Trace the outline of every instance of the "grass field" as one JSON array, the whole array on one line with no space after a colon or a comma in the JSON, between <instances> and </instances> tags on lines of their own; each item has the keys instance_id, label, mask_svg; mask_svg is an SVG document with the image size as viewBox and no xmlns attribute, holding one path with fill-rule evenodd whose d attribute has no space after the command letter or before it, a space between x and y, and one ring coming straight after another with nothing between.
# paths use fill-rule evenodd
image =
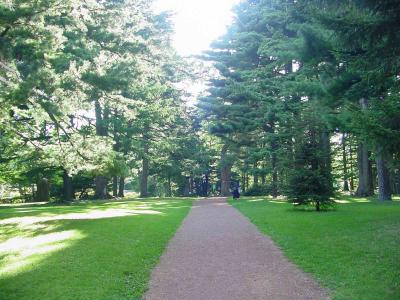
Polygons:
<instances>
[{"instance_id":1,"label":"grass field","mask_svg":"<svg viewBox=\"0 0 400 300\"><path fill-rule=\"evenodd\" d=\"M151 269L154 267L170 239L191 207L192 200L169 199L165 200L142 200L82 203L68 206L36 205L4 206L0 207L0 299L140 299L146 289Z\"/></svg>"},{"instance_id":2,"label":"grass field","mask_svg":"<svg viewBox=\"0 0 400 300\"><path fill-rule=\"evenodd\" d=\"M261 231L269 235L283 250L290 260L307 272L311 273L320 281L322 285L329 289L334 299L400 299L400 203L398 199L392 203L381 203L361 198L355 199L348 197L344 197L333 211L317 213L313 211L304 211L296 210L288 203L270 199L250 198L229 202L251 220Z\"/></svg>"}]
</instances>

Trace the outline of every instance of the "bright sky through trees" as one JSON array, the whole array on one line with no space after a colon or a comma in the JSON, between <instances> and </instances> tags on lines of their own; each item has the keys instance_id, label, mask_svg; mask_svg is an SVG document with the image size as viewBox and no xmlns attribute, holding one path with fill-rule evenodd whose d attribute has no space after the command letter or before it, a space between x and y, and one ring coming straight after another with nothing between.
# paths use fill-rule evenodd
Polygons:
<instances>
[{"instance_id":1,"label":"bright sky through trees","mask_svg":"<svg viewBox=\"0 0 400 300\"><path fill-rule=\"evenodd\" d=\"M197 54L207 49L212 41L225 33L227 26L232 22L232 7L240 0L158 0L155 4L155 11L170 11L174 13L173 20L175 27L174 46L181 55L188 55Z\"/></svg>"}]
</instances>

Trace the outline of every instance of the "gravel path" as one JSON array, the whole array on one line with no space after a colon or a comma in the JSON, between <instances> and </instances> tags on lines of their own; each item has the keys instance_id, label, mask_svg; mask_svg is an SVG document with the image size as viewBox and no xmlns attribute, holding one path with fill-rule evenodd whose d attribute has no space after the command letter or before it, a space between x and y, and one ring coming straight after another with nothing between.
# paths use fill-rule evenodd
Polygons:
<instances>
[{"instance_id":1,"label":"gravel path","mask_svg":"<svg viewBox=\"0 0 400 300\"><path fill-rule=\"evenodd\" d=\"M149 290L143 298L149 300L230 300L243 299L247 300L264 299L297 299L329 299L326 292L309 276L290 263L272 241L264 235L246 218L226 202L225 198L209 198L211 199L197 201L161 258L159 265L153 270Z\"/></svg>"}]
</instances>

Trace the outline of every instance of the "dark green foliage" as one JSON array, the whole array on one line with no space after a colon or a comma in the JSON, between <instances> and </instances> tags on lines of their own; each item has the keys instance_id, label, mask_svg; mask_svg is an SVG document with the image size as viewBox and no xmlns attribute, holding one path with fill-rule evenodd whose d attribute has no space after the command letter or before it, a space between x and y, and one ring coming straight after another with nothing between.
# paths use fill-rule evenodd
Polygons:
<instances>
[{"instance_id":1,"label":"dark green foliage","mask_svg":"<svg viewBox=\"0 0 400 300\"><path fill-rule=\"evenodd\" d=\"M179 70L189 71L186 64L173 50L171 44L172 26L167 13L155 15L148 1L139 0L103 1L83 2L79 0L65 1L17 1L1 2L0 25L0 101L2 108L0 115L0 179L11 191L16 185L22 189L35 189L37 182L36 175L29 178L27 174L36 172L36 167L55 171L46 175L49 180L51 196L59 199L66 198L62 194L71 176L76 198L89 198L92 194L96 177L105 178L105 188L100 198L108 198L111 186L115 197L115 187L111 182L117 182L117 188L122 192L125 179L143 173L142 160L148 161L146 174L154 178L158 187L168 182L172 192L187 174L187 170L194 170L200 158L191 151L202 146L196 129L192 125L192 117L184 105L182 92L173 85L187 76ZM202 153L207 156L207 149L203 147Z\"/></svg>"},{"instance_id":2,"label":"dark green foliage","mask_svg":"<svg viewBox=\"0 0 400 300\"><path fill-rule=\"evenodd\" d=\"M364 161L376 159L377 177L365 179L360 171L359 181L377 182L380 187L386 186L382 199L390 199L389 180L398 170L397 152L400 139L398 127L399 104L398 63L400 55L398 21L398 10L393 10L393 4L372 1L334 2L302 0L298 1L243 1L235 9L236 17L227 34L213 43L213 50L206 53L206 59L214 61L220 77L210 80L209 96L201 101L200 106L204 111L210 132L236 148L237 155L232 168L241 172L242 187L249 188L249 175L253 184L265 183L267 178L272 181L272 195L286 194L292 202L299 204L316 203L329 203L335 187L341 186L337 180L350 180L353 192L357 172L365 167L356 153L361 143L365 153L370 154ZM339 138L341 134L352 135L352 142L338 152L340 145ZM375 167L371 160L367 165Z\"/></svg>"},{"instance_id":3,"label":"dark green foliage","mask_svg":"<svg viewBox=\"0 0 400 300\"><path fill-rule=\"evenodd\" d=\"M299 168L293 171L290 176L285 192L290 202L296 205L314 205L317 211L331 205L335 202L330 198L332 195L331 184L322 171L316 171L304 166L299 166Z\"/></svg>"}]
</instances>

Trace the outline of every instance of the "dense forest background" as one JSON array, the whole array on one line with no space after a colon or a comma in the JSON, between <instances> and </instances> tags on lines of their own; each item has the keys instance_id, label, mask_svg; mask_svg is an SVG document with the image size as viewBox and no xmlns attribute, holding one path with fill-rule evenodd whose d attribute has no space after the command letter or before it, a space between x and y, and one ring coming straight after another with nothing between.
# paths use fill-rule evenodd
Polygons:
<instances>
[{"instance_id":1,"label":"dense forest background","mask_svg":"<svg viewBox=\"0 0 400 300\"><path fill-rule=\"evenodd\" d=\"M71 201L75 199L123 197L125 190L135 191L141 196L230 195L232 188L239 186L246 195L286 196L295 204L314 203L317 209L330 202L337 191L363 196L378 194L379 200L388 200L400 190L399 158L400 140L400 13L398 1L246 0L235 7L235 20L224 36L214 42L211 50L190 61L177 56L171 44L172 25L168 13L156 14L151 10L151 1L141 0L110 1L84 0L0 1L0 198L4 201ZM200 76L208 78L208 90L192 106L187 103L188 95L178 84L183 81L197 81ZM199 69L193 61L203 61L205 68Z\"/></svg>"}]
</instances>

